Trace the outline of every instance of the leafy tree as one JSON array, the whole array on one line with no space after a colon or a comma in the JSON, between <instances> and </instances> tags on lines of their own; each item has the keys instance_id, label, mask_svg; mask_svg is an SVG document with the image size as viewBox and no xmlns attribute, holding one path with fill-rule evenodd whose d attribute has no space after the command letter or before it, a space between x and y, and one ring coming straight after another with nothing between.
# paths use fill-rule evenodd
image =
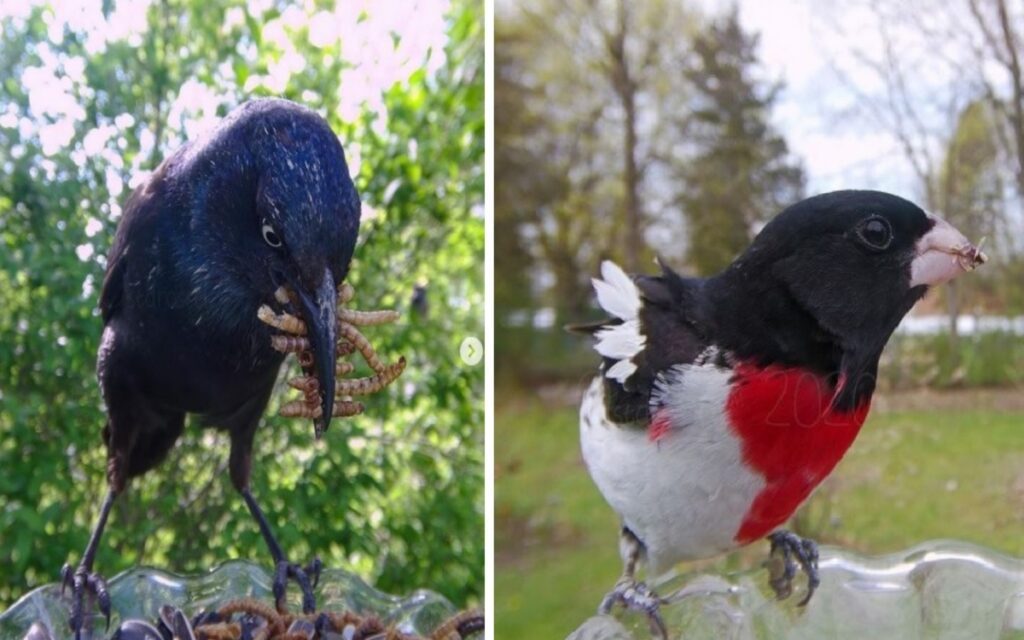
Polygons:
<instances>
[{"instance_id":1,"label":"leafy tree","mask_svg":"<svg viewBox=\"0 0 1024 640\"><path fill-rule=\"evenodd\" d=\"M1000 234L1006 202L1000 152L997 143L991 106L986 100L977 100L967 104L960 112L946 147L944 160L938 176L932 205L946 219L967 236L978 240L983 237L996 241L999 252L1012 253L1014 245L1001 240L1011 234ZM957 321L965 302L975 301L981 296L992 296L993 277L1000 274L1001 269L986 269L980 271L969 293L962 291L957 279L943 286L952 344L955 346L958 339ZM959 350L953 347L951 354L958 354ZM965 294L974 298L965 300Z\"/></svg>"},{"instance_id":2,"label":"leafy tree","mask_svg":"<svg viewBox=\"0 0 1024 640\"><path fill-rule=\"evenodd\" d=\"M483 85L482 8L477 1L455 2L447 19L448 45L380 97L380 108L364 108L354 120L339 114L346 90L344 42L311 37L310 25L334 16L309 16L285 2L258 11L245 3L163 0L148 7L142 32L107 38L105 29L55 28L53 10L34 5L25 16L1 21L0 78L0 370L0 497L0 604L9 603L27 589L54 580L65 560L79 558L92 524L104 485L103 412L94 376L95 354L101 326L96 306L109 243L132 180L193 134L197 121L214 119L248 97L274 94L296 99L321 112L340 135L367 209L352 274L360 306L395 306L406 313L400 325L373 332L381 352L410 359L408 371L386 397L371 399L365 416L335 423L321 444L314 443L309 423L277 418L273 402L256 442L253 486L285 547L297 561L318 552L328 566L355 569L389 591L436 588L459 604L481 597L483 577L483 367L463 367L456 356L461 338L483 332ZM235 556L267 560L260 535L226 476L227 438L192 424L162 468L137 481L118 503L96 564L106 575L140 562L194 573ZM52 83L72 97L77 117L45 112L40 119L22 80L26 73L53 73ZM413 286L426 283L430 314L408 313ZM319 3L309 10L335 12L334 3Z\"/></svg>"},{"instance_id":3,"label":"leafy tree","mask_svg":"<svg viewBox=\"0 0 1024 640\"><path fill-rule=\"evenodd\" d=\"M697 150L695 157L681 167L679 174L683 187L679 197L688 226L690 265L702 274L716 273L729 264L751 241L755 224L774 215L781 208L799 199L803 191L804 179L802 168L791 159L786 142L770 125L770 112L778 89L766 86L757 77L757 38L743 32L734 9L731 14L712 23L693 40L694 60L685 73L696 93L688 131Z\"/></svg>"}]
</instances>

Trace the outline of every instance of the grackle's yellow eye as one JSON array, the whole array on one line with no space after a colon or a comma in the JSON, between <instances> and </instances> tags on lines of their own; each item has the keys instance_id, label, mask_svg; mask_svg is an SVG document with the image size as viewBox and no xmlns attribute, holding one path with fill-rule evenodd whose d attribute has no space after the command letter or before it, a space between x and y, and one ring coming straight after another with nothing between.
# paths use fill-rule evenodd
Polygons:
<instances>
[{"instance_id":1,"label":"grackle's yellow eye","mask_svg":"<svg viewBox=\"0 0 1024 640\"><path fill-rule=\"evenodd\" d=\"M261 229L262 235L266 243L272 247L277 248L282 246L282 241L271 225L265 222L264 222Z\"/></svg>"}]
</instances>

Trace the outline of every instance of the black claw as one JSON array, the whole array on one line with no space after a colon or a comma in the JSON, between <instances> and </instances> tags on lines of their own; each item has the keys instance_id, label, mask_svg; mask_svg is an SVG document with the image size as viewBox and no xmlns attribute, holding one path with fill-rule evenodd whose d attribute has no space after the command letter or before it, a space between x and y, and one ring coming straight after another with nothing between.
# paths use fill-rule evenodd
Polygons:
<instances>
[{"instance_id":1,"label":"black claw","mask_svg":"<svg viewBox=\"0 0 1024 640\"><path fill-rule=\"evenodd\" d=\"M106 616L106 630L110 631L111 623L111 603L110 596L106 591L106 585L96 573L90 573L84 565L72 570L71 565L67 564L60 569L60 596L67 592L68 587L71 587L71 613L68 617L68 625L75 634L75 640L82 640L82 629L85 625L85 594L90 591L96 596L100 610Z\"/></svg>"},{"instance_id":2,"label":"black claw","mask_svg":"<svg viewBox=\"0 0 1024 640\"><path fill-rule=\"evenodd\" d=\"M76 571L72 579L72 601L71 614L69 620L70 627L75 633L76 640L80 640L83 621L82 601L84 597L84 583L81 572Z\"/></svg>"},{"instance_id":3,"label":"black claw","mask_svg":"<svg viewBox=\"0 0 1024 640\"><path fill-rule=\"evenodd\" d=\"M299 585L303 595L303 613L307 614L314 613L316 606L309 578L304 570L296 566L292 566L291 569L292 576Z\"/></svg>"},{"instance_id":4,"label":"black claw","mask_svg":"<svg viewBox=\"0 0 1024 640\"><path fill-rule=\"evenodd\" d=\"M61 596L65 595L70 586L71 592L71 602L68 623L69 627L74 633L74 639L79 640L84 636L89 637L89 633L83 633L86 617L85 598L87 593L93 593L100 612L104 617L106 624L106 632L110 629L112 610L111 598L105 581L99 574L91 573L85 565L81 565L73 569L69 564L65 564L61 571Z\"/></svg>"},{"instance_id":5,"label":"black claw","mask_svg":"<svg viewBox=\"0 0 1024 640\"><path fill-rule=\"evenodd\" d=\"M277 566L273 586L273 591L275 598L275 604L280 612L284 610L286 585L288 578L293 579L299 586L303 595L302 605L303 613L308 614L315 612L316 608L315 598L313 594L313 588L317 584L322 566L317 557L304 569L298 565L283 561L279 562ZM314 575L314 581L311 585L309 574Z\"/></svg>"},{"instance_id":6,"label":"black claw","mask_svg":"<svg viewBox=\"0 0 1024 640\"><path fill-rule=\"evenodd\" d=\"M289 565L286 561L282 561L277 564L272 589L275 601L275 605L278 611L283 611L285 608L285 599L286 584L289 572Z\"/></svg>"},{"instance_id":7,"label":"black claw","mask_svg":"<svg viewBox=\"0 0 1024 640\"><path fill-rule=\"evenodd\" d=\"M319 557L315 556L313 560L308 564L305 570L307 574L312 575L312 587L315 589L318 585L323 566Z\"/></svg>"},{"instance_id":8,"label":"black claw","mask_svg":"<svg viewBox=\"0 0 1024 640\"><path fill-rule=\"evenodd\" d=\"M324 638L327 632L334 631L333 626L328 615L325 613L321 613L316 619L314 624L315 634L315 638Z\"/></svg>"},{"instance_id":9,"label":"black claw","mask_svg":"<svg viewBox=\"0 0 1024 640\"><path fill-rule=\"evenodd\" d=\"M61 596L64 596L68 587L73 585L73 577L74 573L70 563L65 563L61 570Z\"/></svg>"},{"instance_id":10,"label":"black claw","mask_svg":"<svg viewBox=\"0 0 1024 640\"><path fill-rule=\"evenodd\" d=\"M86 581L87 588L95 593L97 600L100 612L104 615L106 624L106 631L109 631L111 616L111 601L105 580L100 576L96 574L87 574Z\"/></svg>"}]
</instances>

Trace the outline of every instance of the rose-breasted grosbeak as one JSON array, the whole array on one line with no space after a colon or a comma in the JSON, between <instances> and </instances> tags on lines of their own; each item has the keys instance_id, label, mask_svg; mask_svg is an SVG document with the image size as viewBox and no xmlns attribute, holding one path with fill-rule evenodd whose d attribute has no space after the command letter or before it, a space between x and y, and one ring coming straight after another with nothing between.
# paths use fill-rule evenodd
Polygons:
<instances>
[{"instance_id":1,"label":"rose-breasted grosbeak","mask_svg":"<svg viewBox=\"0 0 1024 640\"><path fill-rule=\"evenodd\" d=\"M767 536L785 560L785 570L772 584L781 598L789 594L798 561L810 581L804 605L817 587L817 550L813 543L778 529L831 471L854 440L868 412L881 352L901 318L928 289L986 261L985 255L952 226L904 199L874 191L842 191L812 197L787 208L763 228L748 249L720 274L706 279L684 278L662 265L662 275L629 277L611 261L602 264L602 279L593 280L599 305L614 318L581 328L594 334L604 364L581 402L581 451L594 482L622 520L621 547L624 575L600 605L605 613L617 602L648 612L656 634L667 635L657 607L664 601L634 576L638 562L646 562L649 576L656 576L680 561L714 556Z\"/></svg>"}]
</instances>

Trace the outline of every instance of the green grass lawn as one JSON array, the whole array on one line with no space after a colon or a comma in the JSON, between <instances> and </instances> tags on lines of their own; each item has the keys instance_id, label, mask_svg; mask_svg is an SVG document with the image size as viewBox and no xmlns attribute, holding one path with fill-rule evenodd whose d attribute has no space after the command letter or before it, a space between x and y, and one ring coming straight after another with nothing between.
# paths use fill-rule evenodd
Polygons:
<instances>
[{"instance_id":1,"label":"green grass lawn","mask_svg":"<svg viewBox=\"0 0 1024 640\"><path fill-rule=\"evenodd\" d=\"M797 516L792 528L821 542L872 554L898 551L928 539L955 538L974 542L1017 556L1024 555L1024 417L1017 402L1000 403L997 394L982 402L973 396L954 403L880 401L848 455ZM562 638L595 610L598 601L619 575L617 520L589 479L579 454L575 406L552 406L522 393L498 404L496 422L496 638ZM766 545L753 545L742 552L692 568L702 570L730 570L756 566L766 552Z\"/></svg>"}]
</instances>

